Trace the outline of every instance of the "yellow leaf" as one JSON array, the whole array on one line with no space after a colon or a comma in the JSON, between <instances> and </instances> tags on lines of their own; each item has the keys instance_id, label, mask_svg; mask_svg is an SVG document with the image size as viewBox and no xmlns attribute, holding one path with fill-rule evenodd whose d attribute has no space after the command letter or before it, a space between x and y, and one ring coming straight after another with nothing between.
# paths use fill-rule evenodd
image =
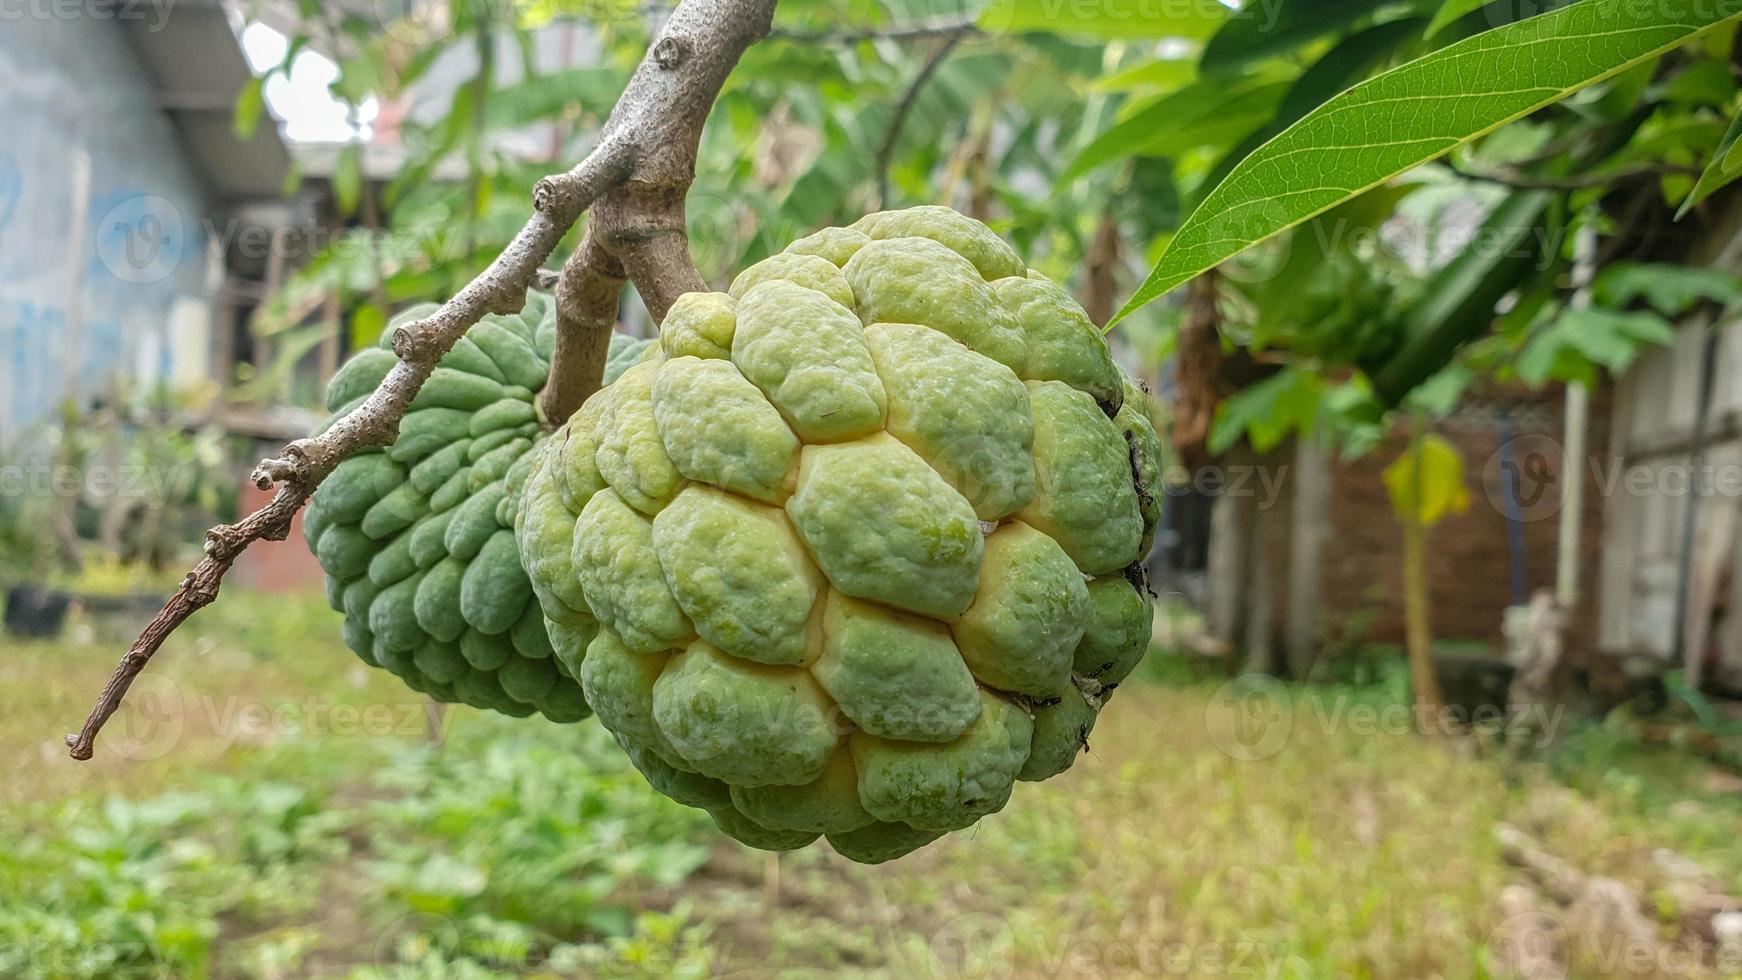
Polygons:
<instances>
[{"instance_id":1,"label":"yellow leaf","mask_svg":"<svg viewBox=\"0 0 1742 980\"><path fill-rule=\"evenodd\" d=\"M1383 475L1394 510L1400 519L1407 520L1413 512L1423 527L1431 527L1449 514L1460 513L1468 509L1470 497L1464 478L1464 464L1460 453L1449 441L1437 435L1429 434L1422 437L1384 470Z\"/></svg>"}]
</instances>

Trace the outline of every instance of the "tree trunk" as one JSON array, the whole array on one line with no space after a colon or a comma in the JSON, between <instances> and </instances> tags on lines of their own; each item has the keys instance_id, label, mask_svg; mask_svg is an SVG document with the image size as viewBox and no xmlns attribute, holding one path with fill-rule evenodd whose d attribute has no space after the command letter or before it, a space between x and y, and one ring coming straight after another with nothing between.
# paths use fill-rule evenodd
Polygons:
<instances>
[{"instance_id":1,"label":"tree trunk","mask_svg":"<svg viewBox=\"0 0 1742 980\"><path fill-rule=\"evenodd\" d=\"M1217 273L1212 269L1195 278L1187 287L1186 310L1176 343L1176 382L1171 436L1176 455L1187 470L1196 470L1210 461L1206 444L1217 406L1225 392L1217 294L1218 290Z\"/></svg>"},{"instance_id":2,"label":"tree trunk","mask_svg":"<svg viewBox=\"0 0 1742 980\"><path fill-rule=\"evenodd\" d=\"M1432 636L1426 562L1426 544L1427 532L1416 515L1405 517L1403 547L1406 632L1412 694L1417 711L1424 717L1436 717L1443 703L1431 654ZM1424 731L1432 732L1432 726L1424 726Z\"/></svg>"},{"instance_id":3,"label":"tree trunk","mask_svg":"<svg viewBox=\"0 0 1742 980\"><path fill-rule=\"evenodd\" d=\"M1317 427L1297 440L1291 514L1285 657L1291 676L1304 680L1311 671L1316 654L1318 635L1322 543L1328 526L1331 474L1322 432Z\"/></svg>"},{"instance_id":4,"label":"tree trunk","mask_svg":"<svg viewBox=\"0 0 1742 980\"><path fill-rule=\"evenodd\" d=\"M1410 452L1414 454L1413 479L1415 484L1408 507L1399 515L1403 525L1403 571L1407 650L1413 698L1420 730L1428 734L1437 733L1438 725L1430 723L1440 717L1443 702L1431 653L1432 639L1430 601L1427 566L1427 530L1422 521L1422 488L1423 470L1421 451L1424 424L1419 414L1411 421Z\"/></svg>"}]
</instances>

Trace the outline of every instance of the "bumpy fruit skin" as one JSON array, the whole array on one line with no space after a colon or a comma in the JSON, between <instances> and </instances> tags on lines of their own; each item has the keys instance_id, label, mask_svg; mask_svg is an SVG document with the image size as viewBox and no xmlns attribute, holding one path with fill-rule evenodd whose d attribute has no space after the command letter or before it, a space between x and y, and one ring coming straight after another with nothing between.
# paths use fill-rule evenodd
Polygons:
<instances>
[{"instance_id":1,"label":"bumpy fruit skin","mask_svg":"<svg viewBox=\"0 0 1742 980\"><path fill-rule=\"evenodd\" d=\"M409 408L393 445L347 458L317 490L304 517L305 538L326 572L332 606L345 615L344 640L368 664L390 670L414 689L445 702L461 702L519 717L537 712L556 722L578 721L591 715L579 684L553 652L553 641L524 569L512 528L535 445L542 441L534 392L544 384L555 333L554 308L547 297L534 293L516 316L487 316L445 356ZM372 392L397 360L388 348L394 330L433 311L428 305L405 311L390 324L380 347L359 351L328 384L327 407L339 417ZM627 337L613 337L611 368L619 372L641 351Z\"/></svg>"},{"instance_id":2,"label":"bumpy fruit skin","mask_svg":"<svg viewBox=\"0 0 1742 980\"><path fill-rule=\"evenodd\" d=\"M1097 329L1062 289L1030 269L986 226L942 207L883 213L809 236L740 275L726 294L686 294L667 313L659 339L618 382L593 397L536 453L515 525L522 556L548 620L558 659L652 785L678 801L709 810L723 832L760 849L792 850L826 835L838 853L869 864L898 857L1003 807L1017 779L1046 779L1071 765L1110 690L1132 669L1148 643L1150 610L1138 565L1160 515L1146 483L1159 467L1160 444L1129 399L1140 394L1117 369Z\"/></svg>"}]
</instances>

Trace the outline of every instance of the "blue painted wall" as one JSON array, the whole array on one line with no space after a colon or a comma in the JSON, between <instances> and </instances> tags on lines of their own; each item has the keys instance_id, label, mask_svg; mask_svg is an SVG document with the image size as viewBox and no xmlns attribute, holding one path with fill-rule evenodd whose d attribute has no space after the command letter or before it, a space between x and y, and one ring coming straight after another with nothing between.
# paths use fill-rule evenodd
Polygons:
<instances>
[{"instance_id":1,"label":"blue painted wall","mask_svg":"<svg viewBox=\"0 0 1742 980\"><path fill-rule=\"evenodd\" d=\"M205 359L205 351L178 350L210 339L170 329L171 308L209 307L205 268L205 202L201 184L158 105L156 89L125 37L123 24L86 17L63 19L25 17L8 21L0 32L0 441L8 441L34 422L50 416L65 394L68 325L76 266L83 265L82 322L75 375L85 395L100 388L109 377L166 378L174 374L177 357ZM91 200L81 252L74 256L74 161L81 147L89 155Z\"/></svg>"}]
</instances>

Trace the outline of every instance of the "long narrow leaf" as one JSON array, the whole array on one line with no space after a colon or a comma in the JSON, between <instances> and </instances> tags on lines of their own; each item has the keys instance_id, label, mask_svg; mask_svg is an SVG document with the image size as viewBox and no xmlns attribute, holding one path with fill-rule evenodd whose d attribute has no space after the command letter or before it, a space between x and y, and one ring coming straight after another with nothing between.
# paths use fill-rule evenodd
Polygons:
<instances>
[{"instance_id":1,"label":"long narrow leaf","mask_svg":"<svg viewBox=\"0 0 1742 980\"><path fill-rule=\"evenodd\" d=\"M1085 4L1068 0L997 0L985 9L978 21L978 26L991 33L1016 33L1041 32L1109 39L1175 37L1199 39L1209 37L1227 20L1226 10L1213 2L1163 4L1152 7L1140 4Z\"/></svg>"},{"instance_id":2,"label":"long narrow leaf","mask_svg":"<svg viewBox=\"0 0 1742 980\"><path fill-rule=\"evenodd\" d=\"M1464 16L1485 6L1490 0L1445 0L1426 30L1424 36L1431 38Z\"/></svg>"},{"instance_id":3,"label":"long narrow leaf","mask_svg":"<svg viewBox=\"0 0 1742 980\"><path fill-rule=\"evenodd\" d=\"M1296 79L1281 101L1272 120L1243 140L1210 170L1199 186L1198 195L1206 194L1215 188L1237 164L1270 139L1370 71L1420 28L1421 18L1407 18L1380 24L1344 38Z\"/></svg>"},{"instance_id":4,"label":"long narrow leaf","mask_svg":"<svg viewBox=\"0 0 1742 980\"><path fill-rule=\"evenodd\" d=\"M1377 76L1330 100L1244 160L1185 222L1154 269L1114 322L1184 281L1248 247L1437 156L1742 15L1742 0L1586 0L1561 10L1479 34Z\"/></svg>"},{"instance_id":5,"label":"long narrow leaf","mask_svg":"<svg viewBox=\"0 0 1742 980\"><path fill-rule=\"evenodd\" d=\"M1737 149L1739 138L1742 138L1742 111L1733 118L1728 129L1713 153L1712 158L1676 214L1677 221L1709 195L1742 175L1742 152Z\"/></svg>"},{"instance_id":6,"label":"long narrow leaf","mask_svg":"<svg viewBox=\"0 0 1742 980\"><path fill-rule=\"evenodd\" d=\"M1373 0L1279 0L1275 3L1252 3L1243 5L1206 44L1199 63L1200 75L1234 70L1262 59L1286 53L1305 43L1343 29L1363 17L1373 13L1381 5Z\"/></svg>"},{"instance_id":7,"label":"long narrow leaf","mask_svg":"<svg viewBox=\"0 0 1742 980\"><path fill-rule=\"evenodd\" d=\"M232 127L234 134L239 140L247 141L253 138L264 110L263 86L264 78L256 76L250 78L239 91L234 107Z\"/></svg>"},{"instance_id":8,"label":"long narrow leaf","mask_svg":"<svg viewBox=\"0 0 1742 980\"><path fill-rule=\"evenodd\" d=\"M1204 132L1213 136L1226 130L1228 126L1255 125L1271 117L1288 89L1288 82L1272 73L1258 73L1239 79L1202 79L1146 104L1096 137L1076 157L1059 177L1060 186L1104 164L1163 148L1171 155L1202 145Z\"/></svg>"}]
</instances>

